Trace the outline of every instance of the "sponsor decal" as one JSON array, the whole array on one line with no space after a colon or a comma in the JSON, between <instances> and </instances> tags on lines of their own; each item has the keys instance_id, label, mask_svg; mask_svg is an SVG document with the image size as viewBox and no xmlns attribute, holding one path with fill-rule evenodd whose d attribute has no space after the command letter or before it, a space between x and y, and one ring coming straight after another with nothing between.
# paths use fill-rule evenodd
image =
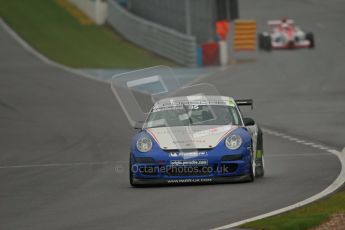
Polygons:
<instances>
[{"instance_id":1,"label":"sponsor decal","mask_svg":"<svg viewBox=\"0 0 345 230\"><path fill-rule=\"evenodd\" d=\"M184 106L188 106L188 108L192 110L194 109L198 109L198 106L201 105L219 105L230 106L234 107L235 105L234 101L228 100L185 100L177 101L171 100L170 102L166 102L163 104L156 104L153 108L152 112L155 112L169 110L173 110L184 109Z\"/></svg>"},{"instance_id":2,"label":"sponsor decal","mask_svg":"<svg viewBox=\"0 0 345 230\"><path fill-rule=\"evenodd\" d=\"M183 157L181 158L186 159L202 156L206 156L208 155L206 151L192 151L184 152L186 151L183 151L179 152L171 152L169 153L169 157Z\"/></svg>"},{"instance_id":3,"label":"sponsor decal","mask_svg":"<svg viewBox=\"0 0 345 230\"><path fill-rule=\"evenodd\" d=\"M172 184L175 183L200 183L211 182L214 180L211 178L195 178L191 179L181 179L167 180L167 182Z\"/></svg>"},{"instance_id":4,"label":"sponsor decal","mask_svg":"<svg viewBox=\"0 0 345 230\"><path fill-rule=\"evenodd\" d=\"M191 145L195 143L204 143L207 141L205 140L201 140L193 139L191 140L182 140L172 141L173 144L182 144Z\"/></svg>"},{"instance_id":5,"label":"sponsor decal","mask_svg":"<svg viewBox=\"0 0 345 230\"><path fill-rule=\"evenodd\" d=\"M157 106L153 107L152 112L166 111L169 110L181 110L185 108L181 105L165 105L161 106L159 105L155 105Z\"/></svg>"},{"instance_id":6,"label":"sponsor decal","mask_svg":"<svg viewBox=\"0 0 345 230\"><path fill-rule=\"evenodd\" d=\"M263 155L264 155L262 150L257 150L256 153L256 159L261 159Z\"/></svg>"},{"instance_id":7,"label":"sponsor decal","mask_svg":"<svg viewBox=\"0 0 345 230\"><path fill-rule=\"evenodd\" d=\"M194 133L193 136L194 138L198 138L212 135L219 134L230 131L231 129L231 131L236 127L229 125L231 126L227 125L226 126L216 127L211 128L199 131Z\"/></svg>"},{"instance_id":8,"label":"sponsor decal","mask_svg":"<svg viewBox=\"0 0 345 230\"><path fill-rule=\"evenodd\" d=\"M209 154L205 151L201 152L197 152L199 153L199 156L207 156Z\"/></svg>"},{"instance_id":9,"label":"sponsor decal","mask_svg":"<svg viewBox=\"0 0 345 230\"><path fill-rule=\"evenodd\" d=\"M208 160L171 160L170 163L171 166L195 166L204 165L208 165Z\"/></svg>"}]
</instances>

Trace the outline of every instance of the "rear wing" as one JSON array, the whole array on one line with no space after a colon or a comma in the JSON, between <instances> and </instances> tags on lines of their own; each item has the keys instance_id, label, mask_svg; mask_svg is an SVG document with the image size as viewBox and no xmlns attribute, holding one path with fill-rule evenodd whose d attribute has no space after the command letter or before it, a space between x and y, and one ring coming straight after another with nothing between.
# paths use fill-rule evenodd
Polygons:
<instances>
[{"instance_id":1,"label":"rear wing","mask_svg":"<svg viewBox=\"0 0 345 230\"><path fill-rule=\"evenodd\" d=\"M270 26L276 26L282 24L282 20L270 20L266 22L268 23L267 24ZM294 24L294 20L290 19L287 19L286 22L287 23L291 25L292 24Z\"/></svg>"},{"instance_id":2,"label":"rear wing","mask_svg":"<svg viewBox=\"0 0 345 230\"><path fill-rule=\"evenodd\" d=\"M239 106L251 106L252 111L253 109L253 100L251 99L237 99L239 100L235 100L235 101L238 107Z\"/></svg>"}]
</instances>

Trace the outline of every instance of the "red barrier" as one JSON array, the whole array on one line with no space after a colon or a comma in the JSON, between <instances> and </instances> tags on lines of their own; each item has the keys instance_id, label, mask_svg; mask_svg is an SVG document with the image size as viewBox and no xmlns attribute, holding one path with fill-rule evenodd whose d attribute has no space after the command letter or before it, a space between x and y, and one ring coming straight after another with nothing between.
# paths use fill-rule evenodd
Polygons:
<instances>
[{"instance_id":1,"label":"red barrier","mask_svg":"<svg viewBox=\"0 0 345 230\"><path fill-rule=\"evenodd\" d=\"M215 65L219 65L219 47L218 43L214 42L209 42L201 45L202 51L202 58L203 66Z\"/></svg>"}]
</instances>

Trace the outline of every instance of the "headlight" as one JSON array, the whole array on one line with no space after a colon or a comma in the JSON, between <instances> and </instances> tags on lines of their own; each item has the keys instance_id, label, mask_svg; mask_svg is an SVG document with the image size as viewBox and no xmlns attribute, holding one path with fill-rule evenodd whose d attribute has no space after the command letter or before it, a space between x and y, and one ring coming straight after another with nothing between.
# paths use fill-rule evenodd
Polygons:
<instances>
[{"instance_id":1,"label":"headlight","mask_svg":"<svg viewBox=\"0 0 345 230\"><path fill-rule=\"evenodd\" d=\"M147 152L151 150L152 148L152 143L151 139L147 136L144 136L140 137L137 141L136 145L137 149L141 152Z\"/></svg>"},{"instance_id":2,"label":"headlight","mask_svg":"<svg viewBox=\"0 0 345 230\"><path fill-rule=\"evenodd\" d=\"M241 146L242 142L242 138L238 135L230 135L232 136L228 136L225 141L226 147L231 150L233 150L237 149Z\"/></svg>"}]
</instances>

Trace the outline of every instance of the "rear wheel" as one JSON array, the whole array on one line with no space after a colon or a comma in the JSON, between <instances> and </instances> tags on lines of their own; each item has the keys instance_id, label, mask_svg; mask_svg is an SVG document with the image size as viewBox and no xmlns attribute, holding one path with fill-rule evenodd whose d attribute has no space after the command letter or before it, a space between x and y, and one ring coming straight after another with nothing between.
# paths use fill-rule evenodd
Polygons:
<instances>
[{"instance_id":1,"label":"rear wheel","mask_svg":"<svg viewBox=\"0 0 345 230\"><path fill-rule=\"evenodd\" d=\"M310 48L314 48L315 46L315 42L313 33L307 33L306 36L306 40L308 40L310 44L309 47Z\"/></svg>"},{"instance_id":2,"label":"rear wheel","mask_svg":"<svg viewBox=\"0 0 345 230\"><path fill-rule=\"evenodd\" d=\"M263 50L264 48L263 47L263 43L264 35L261 33L259 33L258 36L258 46L259 50Z\"/></svg>"},{"instance_id":3,"label":"rear wheel","mask_svg":"<svg viewBox=\"0 0 345 230\"><path fill-rule=\"evenodd\" d=\"M264 170L264 156L262 156L261 159L257 159L256 161L255 170L255 176L256 178L260 178L264 176L265 171Z\"/></svg>"},{"instance_id":4,"label":"rear wheel","mask_svg":"<svg viewBox=\"0 0 345 230\"><path fill-rule=\"evenodd\" d=\"M271 38L269 34L267 33L259 33L258 36L258 46L259 50L263 50L270 51L272 46L271 42Z\"/></svg>"},{"instance_id":5,"label":"rear wheel","mask_svg":"<svg viewBox=\"0 0 345 230\"><path fill-rule=\"evenodd\" d=\"M255 176L258 178L263 177L265 172L264 167L264 159L263 142L263 135L262 131L259 126L258 128L257 139L256 151L255 164Z\"/></svg>"}]
</instances>

